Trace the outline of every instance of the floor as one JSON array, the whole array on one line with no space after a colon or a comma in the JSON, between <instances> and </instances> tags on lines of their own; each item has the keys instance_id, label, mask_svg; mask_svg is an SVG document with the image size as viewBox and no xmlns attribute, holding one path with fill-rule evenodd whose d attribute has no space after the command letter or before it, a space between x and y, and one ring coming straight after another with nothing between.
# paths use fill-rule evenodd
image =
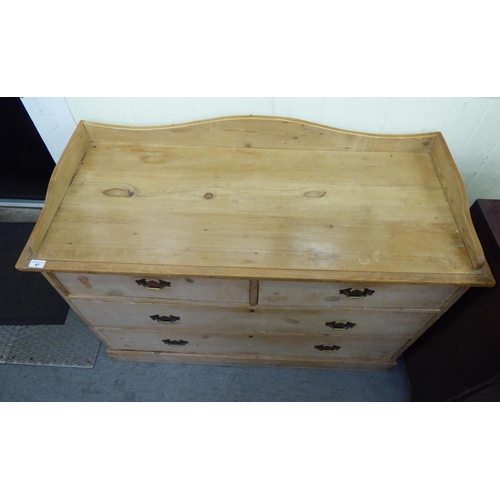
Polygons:
<instances>
[{"instance_id":1,"label":"floor","mask_svg":"<svg viewBox=\"0 0 500 500\"><path fill-rule=\"evenodd\" d=\"M389 402L408 401L410 397L410 387L403 360L394 369L375 371L356 371L247 367L234 367L195 365L139 363L112 361L106 354L105 348L102 344L93 369L14 365L0 365L0 401L164 401L291 402ZM20 222L37 220L40 211L35 209L18 209L0 208L0 221Z\"/></svg>"}]
</instances>

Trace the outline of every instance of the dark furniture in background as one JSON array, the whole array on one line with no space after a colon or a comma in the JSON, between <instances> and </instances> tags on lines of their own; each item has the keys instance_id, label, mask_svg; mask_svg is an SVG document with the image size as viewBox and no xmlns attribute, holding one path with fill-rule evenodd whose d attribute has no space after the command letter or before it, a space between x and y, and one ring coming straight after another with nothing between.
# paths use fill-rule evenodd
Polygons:
<instances>
[{"instance_id":1,"label":"dark furniture in background","mask_svg":"<svg viewBox=\"0 0 500 500\"><path fill-rule=\"evenodd\" d=\"M472 288L414 344L403 354L412 390L411 401L427 402L444 401L500 401L500 200L477 200L471 208L472 219L497 285L493 288Z\"/></svg>"},{"instance_id":2,"label":"dark furniture in background","mask_svg":"<svg viewBox=\"0 0 500 500\"><path fill-rule=\"evenodd\" d=\"M9 200L27 200L44 201L50 178L55 166L54 161L19 97L0 97L0 199Z\"/></svg>"}]
</instances>

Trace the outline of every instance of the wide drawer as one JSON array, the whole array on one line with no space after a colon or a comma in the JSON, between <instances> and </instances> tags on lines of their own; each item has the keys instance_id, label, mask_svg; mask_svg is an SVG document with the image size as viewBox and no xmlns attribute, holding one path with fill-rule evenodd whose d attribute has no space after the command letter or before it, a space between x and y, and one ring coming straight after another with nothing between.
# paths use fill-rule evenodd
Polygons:
<instances>
[{"instance_id":1,"label":"wide drawer","mask_svg":"<svg viewBox=\"0 0 500 500\"><path fill-rule=\"evenodd\" d=\"M354 339L343 336L321 335L274 335L258 333L233 335L229 334L208 334L201 332L184 332L180 335L175 335L171 332L163 332L155 330L116 329L109 328L96 328L97 332L108 347L117 350L205 354L234 354L272 356L296 356L323 359L389 359L406 343L406 339L396 338L362 338Z\"/></svg>"},{"instance_id":2,"label":"wide drawer","mask_svg":"<svg viewBox=\"0 0 500 500\"><path fill-rule=\"evenodd\" d=\"M249 280L235 280L200 278L158 278L147 278L139 276L65 273L56 273L55 275L71 295L92 296L129 297L138 298L172 300L235 303L249 303Z\"/></svg>"},{"instance_id":3,"label":"wide drawer","mask_svg":"<svg viewBox=\"0 0 500 500\"><path fill-rule=\"evenodd\" d=\"M328 307L397 308L407 308L440 309L452 296L456 291L458 287L454 285L441 285L437 286L423 285L362 284L342 283L269 281L268 281L260 281L259 288L259 304L275 306Z\"/></svg>"},{"instance_id":4,"label":"wide drawer","mask_svg":"<svg viewBox=\"0 0 500 500\"><path fill-rule=\"evenodd\" d=\"M160 329L164 331L182 331L267 332L329 334L344 332L349 336L386 335L401 337L409 337L415 335L433 316L433 312L415 312L347 309L339 308L334 310L322 309L274 309L242 307L219 307L150 303L138 303L117 301L113 302L86 300L73 300L74 304L90 323L96 326L125 327L145 329Z\"/></svg>"}]
</instances>

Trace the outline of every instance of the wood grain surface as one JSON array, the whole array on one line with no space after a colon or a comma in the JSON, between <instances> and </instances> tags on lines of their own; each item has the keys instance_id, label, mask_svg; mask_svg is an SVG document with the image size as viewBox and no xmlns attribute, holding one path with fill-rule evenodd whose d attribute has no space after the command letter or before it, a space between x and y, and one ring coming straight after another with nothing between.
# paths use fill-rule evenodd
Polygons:
<instances>
[{"instance_id":1,"label":"wood grain surface","mask_svg":"<svg viewBox=\"0 0 500 500\"><path fill-rule=\"evenodd\" d=\"M168 363L244 366L289 367L317 369L366 370L382 370L394 368L397 364L395 360L344 359L336 358L293 356L275 356L260 354L256 355L240 354L210 354L206 353L196 354L190 354L153 351L116 350L107 348L107 354L111 359L122 361Z\"/></svg>"},{"instance_id":2,"label":"wood grain surface","mask_svg":"<svg viewBox=\"0 0 500 500\"><path fill-rule=\"evenodd\" d=\"M460 284L491 285L492 280L487 266L481 271L482 253L475 243L474 228L455 214L464 212L463 195L450 205L447 194L459 172L444 168L446 179L437 173L433 152L438 134L421 136L379 136L342 131L301 121L261 117L234 117L169 127L115 127L81 122L92 141L82 158L74 159L73 165L59 165L72 174L70 187L58 185L64 196L54 196L40 225L35 231L40 247L31 248L30 258L46 260L47 271L126 273L132 268L140 272L168 274L178 276L296 279L307 280L356 280L385 275L390 282L452 282ZM29 260L24 254L17 267L26 271ZM244 136L259 140L242 144L240 139ZM282 142L292 136L293 148Z\"/></svg>"},{"instance_id":3,"label":"wood grain surface","mask_svg":"<svg viewBox=\"0 0 500 500\"><path fill-rule=\"evenodd\" d=\"M45 238L53 219L75 175L77 170L86 154L89 143L89 137L82 122L76 128L53 172L49 182L46 199L42 210L32 233L19 259L18 266L25 271L31 259L36 259L36 255L44 238Z\"/></svg>"},{"instance_id":4,"label":"wood grain surface","mask_svg":"<svg viewBox=\"0 0 500 500\"><path fill-rule=\"evenodd\" d=\"M106 301L73 299L72 303L94 326L129 327L144 329L156 329L172 332L182 331L225 332L271 332L284 333L337 334L343 330L348 337L369 336L414 337L435 315L436 311L427 311L387 309L354 309L350 308L322 309L278 308L250 307L218 307L210 305L192 305L173 303L150 303L119 301ZM177 318L175 322L164 324L152 318L157 316ZM326 325L333 322L338 323L339 330ZM349 322L355 326L344 328Z\"/></svg>"},{"instance_id":5,"label":"wood grain surface","mask_svg":"<svg viewBox=\"0 0 500 500\"><path fill-rule=\"evenodd\" d=\"M37 258L49 261L164 264L197 268L196 274L209 274L212 267L247 268L279 269L400 272L405 273L471 273L470 260L429 156L415 154L339 152L292 152L276 150L228 150L217 148L170 149L100 145L90 148L53 220Z\"/></svg>"},{"instance_id":6,"label":"wood grain surface","mask_svg":"<svg viewBox=\"0 0 500 500\"><path fill-rule=\"evenodd\" d=\"M118 329L110 329L98 328L100 336L111 349L183 353L226 354L262 355L273 356L299 356L315 358L320 360L351 359L390 360L392 354L405 343L401 338L384 338L380 339L360 338L353 338L338 336L305 336L269 335L256 333L249 335L213 334L183 332L177 336L171 332L167 333L150 330ZM315 346L338 347L333 350L319 350Z\"/></svg>"},{"instance_id":7,"label":"wood grain surface","mask_svg":"<svg viewBox=\"0 0 500 500\"><path fill-rule=\"evenodd\" d=\"M400 136L394 135L379 135L335 129L327 126L296 119L266 116L231 116L167 126L133 127L110 125L85 121L85 126L91 140L97 142L120 142L129 144L133 143L179 146L198 146L232 148L268 148L302 150L352 150L374 152L380 151L393 152L428 152L437 134L417 134Z\"/></svg>"},{"instance_id":8,"label":"wood grain surface","mask_svg":"<svg viewBox=\"0 0 500 500\"><path fill-rule=\"evenodd\" d=\"M435 162L436 173L441 182L443 190L455 219L457 226L470 257L474 269L482 269L485 264L485 258L483 250L472 222L468 203L467 192L454 161L442 134L438 134L431 150L432 155Z\"/></svg>"},{"instance_id":9,"label":"wood grain surface","mask_svg":"<svg viewBox=\"0 0 500 500\"><path fill-rule=\"evenodd\" d=\"M440 286L418 285L399 285L383 283L368 284L368 288L362 285L358 286L352 283L293 282L287 281L264 281L259 283L259 304L273 306L289 306L299 304L303 307L325 307L329 308L342 307L367 308L405 308L440 309L449 299L457 289L455 285ZM352 298L348 290L362 292L367 291L366 297Z\"/></svg>"},{"instance_id":10,"label":"wood grain surface","mask_svg":"<svg viewBox=\"0 0 500 500\"><path fill-rule=\"evenodd\" d=\"M109 275L78 273L54 273L67 290L70 296L103 297L129 297L147 299L177 301L240 303L249 304L250 280L232 280L201 278L185 278L158 276L153 281L159 284L162 280L166 286L156 289L139 285L137 281L145 280L141 275L130 276L124 275Z\"/></svg>"}]
</instances>

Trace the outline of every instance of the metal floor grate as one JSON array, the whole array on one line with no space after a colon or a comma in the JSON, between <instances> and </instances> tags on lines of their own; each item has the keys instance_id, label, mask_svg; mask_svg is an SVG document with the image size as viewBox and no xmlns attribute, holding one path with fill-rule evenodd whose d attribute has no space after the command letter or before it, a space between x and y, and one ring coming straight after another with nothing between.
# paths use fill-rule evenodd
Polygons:
<instances>
[{"instance_id":1,"label":"metal floor grate","mask_svg":"<svg viewBox=\"0 0 500 500\"><path fill-rule=\"evenodd\" d=\"M57 366L90 368L94 366L101 342L95 336L80 318L70 308L64 325L14 326L0 326L0 363L15 364Z\"/></svg>"}]
</instances>

